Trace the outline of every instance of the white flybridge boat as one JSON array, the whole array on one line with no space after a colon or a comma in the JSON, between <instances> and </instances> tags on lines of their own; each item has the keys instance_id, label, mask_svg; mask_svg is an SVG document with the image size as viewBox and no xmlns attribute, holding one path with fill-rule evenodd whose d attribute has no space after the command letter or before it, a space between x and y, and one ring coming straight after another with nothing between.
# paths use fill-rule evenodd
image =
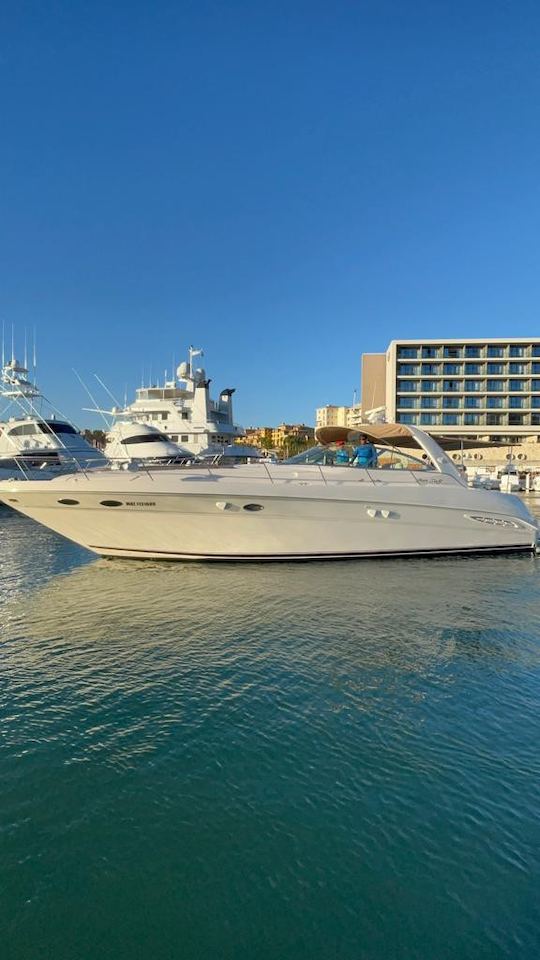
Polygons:
<instances>
[{"instance_id":1,"label":"white flybridge boat","mask_svg":"<svg viewBox=\"0 0 540 960\"><path fill-rule=\"evenodd\" d=\"M248 561L343 558L535 550L537 542L538 526L519 498L492 491L472 489L434 439L418 429L400 424L371 424L361 428L364 435L378 446L378 466L370 469L336 463L346 440L353 443L359 433L342 428L323 428L317 432L321 445L285 464L249 464L225 469L197 467L188 469L84 472L43 482L0 482L0 501L96 553L108 557L159 558L185 560ZM424 460L411 457L402 449L417 445Z\"/></svg>"},{"instance_id":2,"label":"white flybridge boat","mask_svg":"<svg viewBox=\"0 0 540 960\"><path fill-rule=\"evenodd\" d=\"M192 456L203 456L209 458L219 456L227 458L231 443L244 435L243 429L234 423L232 397L235 392L234 388L224 388L216 401L210 397L210 381L203 367L196 367L195 359L203 356L203 351L189 346L189 360L181 363L170 380L165 379L164 383L141 387L136 390L136 399L130 404L124 403L124 407L116 406L112 412L118 422L127 421L150 424L165 433L171 442L179 444ZM231 456L238 457L243 455L233 450Z\"/></svg>"},{"instance_id":3,"label":"white flybridge boat","mask_svg":"<svg viewBox=\"0 0 540 960\"><path fill-rule=\"evenodd\" d=\"M46 413L43 408L48 404L40 390L28 377L29 371L26 363L22 364L14 356L7 362L3 361L0 376L0 397L7 401L2 417L11 411L18 415L0 420L0 479L23 475L27 479L42 479L82 468L106 466L107 459L88 442L72 424L50 411Z\"/></svg>"},{"instance_id":4,"label":"white flybridge boat","mask_svg":"<svg viewBox=\"0 0 540 960\"><path fill-rule=\"evenodd\" d=\"M117 464L135 464L142 461L149 466L181 464L193 459L192 455L178 444L173 442L158 428L148 423L139 423L128 420L119 420L110 427L106 436L105 457Z\"/></svg>"}]
</instances>

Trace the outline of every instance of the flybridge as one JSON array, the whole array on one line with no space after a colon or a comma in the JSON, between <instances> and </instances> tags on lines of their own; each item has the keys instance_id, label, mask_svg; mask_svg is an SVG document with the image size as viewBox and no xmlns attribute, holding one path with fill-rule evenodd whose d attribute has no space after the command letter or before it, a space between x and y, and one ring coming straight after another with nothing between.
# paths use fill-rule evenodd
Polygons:
<instances>
[{"instance_id":1,"label":"flybridge","mask_svg":"<svg viewBox=\"0 0 540 960\"><path fill-rule=\"evenodd\" d=\"M238 438L244 436L244 429L234 423L232 399L235 389L227 387L221 390L216 400L210 397L211 380L203 367L196 366L194 358L203 357L203 350L189 346L189 359L178 366L173 379L167 379L166 373L163 383L142 384L136 391L135 401L114 410L114 415L121 421L144 423L159 428L169 440L179 444L192 455L221 455Z\"/></svg>"}]
</instances>

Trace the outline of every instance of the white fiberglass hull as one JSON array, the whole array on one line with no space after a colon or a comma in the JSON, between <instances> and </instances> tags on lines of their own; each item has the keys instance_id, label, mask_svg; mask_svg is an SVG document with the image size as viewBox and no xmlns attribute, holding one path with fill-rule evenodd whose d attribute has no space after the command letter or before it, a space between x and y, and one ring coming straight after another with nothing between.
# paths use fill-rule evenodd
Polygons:
<instances>
[{"instance_id":1,"label":"white fiberglass hull","mask_svg":"<svg viewBox=\"0 0 540 960\"><path fill-rule=\"evenodd\" d=\"M334 468L328 471L293 471L277 466L271 473L256 466L217 472L194 471L131 475L104 471L41 482L0 483L0 500L64 536L101 555L189 560L276 560L341 558L388 555L527 550L535 548L538 526L518 498L489 491L472 490L450 478L419 480L405 473L371 479L374 472Z\"/></svg>"}]
</instances>

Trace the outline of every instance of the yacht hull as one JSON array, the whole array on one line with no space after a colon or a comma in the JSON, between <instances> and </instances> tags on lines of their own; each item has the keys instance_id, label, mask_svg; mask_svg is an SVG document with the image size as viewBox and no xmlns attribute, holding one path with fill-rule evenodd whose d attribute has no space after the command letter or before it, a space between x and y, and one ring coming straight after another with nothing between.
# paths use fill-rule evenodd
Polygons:
<instances>
[{"instance_id":1,"label":"yacht hull","mask_svg":"<svg viewBox=\"0 0 540 960\"><path fill-rule=\"evenodd\" d=\"M168 476L166 491L147 475L117 476L101 487L99 475L48 481L0 484L0 500L97 554L109 557L217 561L340 559L363 557L533 550L537 539L537 525L518 498L490 491L472 490L459 485L338 483L334 484L286 479L281 484L259 478L254 482L233 479L229 476Z\"/></svg>"}]
</instances>

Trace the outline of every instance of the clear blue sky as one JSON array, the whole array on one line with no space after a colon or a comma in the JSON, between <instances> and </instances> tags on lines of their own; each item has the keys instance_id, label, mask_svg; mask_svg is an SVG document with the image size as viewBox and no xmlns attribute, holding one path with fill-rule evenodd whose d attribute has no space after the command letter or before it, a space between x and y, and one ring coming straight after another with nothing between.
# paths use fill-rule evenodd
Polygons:
<instances>
[{"instance_id":1,"label":"clear blue sky","mask_svg":"<svg viewBox=\"0 0 540 960\"><path fill-rule=\"evenodd\" d=\"M360 352L382 350L394 336L539 335L540 263L540 8L537 2L448 2L209 0L3 2L0 13L1 128L0 255L0 315L19 329L37 324L42 386L79 424L91 421L79 411L87 402L70 369L75 366L85 377L96 371L120 394L138 384L142 365L161 371L192 342L205 347L207 368L216 387L237 386L237 416L244 424L313 419L316 405L350 402L358 382Z\"/></svg>"}]
</instances>

